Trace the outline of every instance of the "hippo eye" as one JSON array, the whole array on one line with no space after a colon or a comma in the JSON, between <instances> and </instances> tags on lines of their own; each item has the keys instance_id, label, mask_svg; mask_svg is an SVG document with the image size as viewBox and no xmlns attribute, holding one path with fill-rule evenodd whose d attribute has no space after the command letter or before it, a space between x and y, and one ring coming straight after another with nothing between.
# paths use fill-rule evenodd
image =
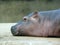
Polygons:
<instances>
[{"instance_id":1,"label":"hippo eye","mask_svg":"<svg viewBox=\"0 0 60 45\"><path fill-rule=\"evenodd\" d=\"M27 18L23 18L24 21L27 21Z\"/></svg>"},{"instance_id":2,"label":"hippo eye","mask_svg":"<svg viewBox=\"0 0 60 45\"><path fill-rule=\"evenodd\" d=\"M23 19L26 20L26 18Z\"/></svg>"}]
</instances>

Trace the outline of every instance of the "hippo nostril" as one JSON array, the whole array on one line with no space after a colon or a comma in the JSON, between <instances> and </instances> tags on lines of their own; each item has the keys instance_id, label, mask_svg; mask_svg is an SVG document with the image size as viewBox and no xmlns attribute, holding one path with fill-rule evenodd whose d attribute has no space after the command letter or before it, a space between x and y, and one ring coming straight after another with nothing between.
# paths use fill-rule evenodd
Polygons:
<instances>
[{"instance_id":1,"label":"hippo nostril","mask_svg":"<svg viewBox=\"0 0 60 45\"><path fill-rule=\"evenodd\" d=\"M11 30L16 30L16 28L17 27L13 26L12 25Z\"/></svg>"}]
</instances>

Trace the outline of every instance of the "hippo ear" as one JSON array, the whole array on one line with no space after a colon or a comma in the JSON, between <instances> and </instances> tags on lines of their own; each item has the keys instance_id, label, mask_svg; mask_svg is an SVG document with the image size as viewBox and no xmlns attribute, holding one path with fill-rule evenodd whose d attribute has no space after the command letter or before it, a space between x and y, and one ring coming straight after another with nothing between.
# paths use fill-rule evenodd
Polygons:
<instances>
[{"instance_id":1,"label":"hippo ear","mask_svg":"<svg viewBox=\"0 0 60 45\"><path fill-rule=\"evenodd\" d=\"M38 18L39 17L38 12L34 12L33 17L34 18Z\"/></svg>"},{"instance_id":2,"label":"hippo ear","mask_svg":"<svg viewBox=\"0 0 60 45\"><path fill-rule=\"evenodd\" d=\"M34 11L34 14L38 14L37 10L35 13Z\"/></svg>"},{"instance_id":3,"label":"hippo ear","mask_svg":"<svg viewBox=\"0 0 60 45\"><path fill-rule=\"evenodd\" d=\"M31 20L33 20L37 22L40 21L40 17L38 12L34 12L31 18Z\"/></svg>"}]
</instances>

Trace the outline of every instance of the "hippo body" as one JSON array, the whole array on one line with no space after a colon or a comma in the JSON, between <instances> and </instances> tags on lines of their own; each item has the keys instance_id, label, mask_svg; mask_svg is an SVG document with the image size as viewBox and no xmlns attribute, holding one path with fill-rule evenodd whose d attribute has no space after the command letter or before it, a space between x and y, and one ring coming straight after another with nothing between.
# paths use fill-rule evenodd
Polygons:
<instances>
[{"instance_id":1,"label":"hippo body","mask_svg":"<svg viewBox=\"0 0 60 45\"><path fill-rule=\"evenodd\" d=\"M28 15L23 17L23 20L18 23L15 25L11 27L11 31L14 36L40 36L44 37L53 36L60 37L60 9L57 9L57 10L43 11L37 12L33 12Z\"/></svg>"}]
</instances>

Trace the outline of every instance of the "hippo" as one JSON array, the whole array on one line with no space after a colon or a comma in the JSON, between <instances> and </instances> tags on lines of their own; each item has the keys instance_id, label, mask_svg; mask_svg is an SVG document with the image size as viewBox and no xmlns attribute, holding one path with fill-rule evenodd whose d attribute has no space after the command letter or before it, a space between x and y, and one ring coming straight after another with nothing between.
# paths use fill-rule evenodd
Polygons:
<instances>
[{"instance_id":1,"label":"hippo","mask_svg":"<svg viewBox=\"0 0 60 45\"><path fill-rule=\"evenodd\" d=\"M53 37L57 36L55 37L60 37L60 9L56 9L56 10L42 11L36 11L31 13L26 16L23 17L22 20L15 25L14 24L11 28L11 32L13 36L29 36L40 37L44 37L55 36Z\"/></svg>"}]
</instances>

